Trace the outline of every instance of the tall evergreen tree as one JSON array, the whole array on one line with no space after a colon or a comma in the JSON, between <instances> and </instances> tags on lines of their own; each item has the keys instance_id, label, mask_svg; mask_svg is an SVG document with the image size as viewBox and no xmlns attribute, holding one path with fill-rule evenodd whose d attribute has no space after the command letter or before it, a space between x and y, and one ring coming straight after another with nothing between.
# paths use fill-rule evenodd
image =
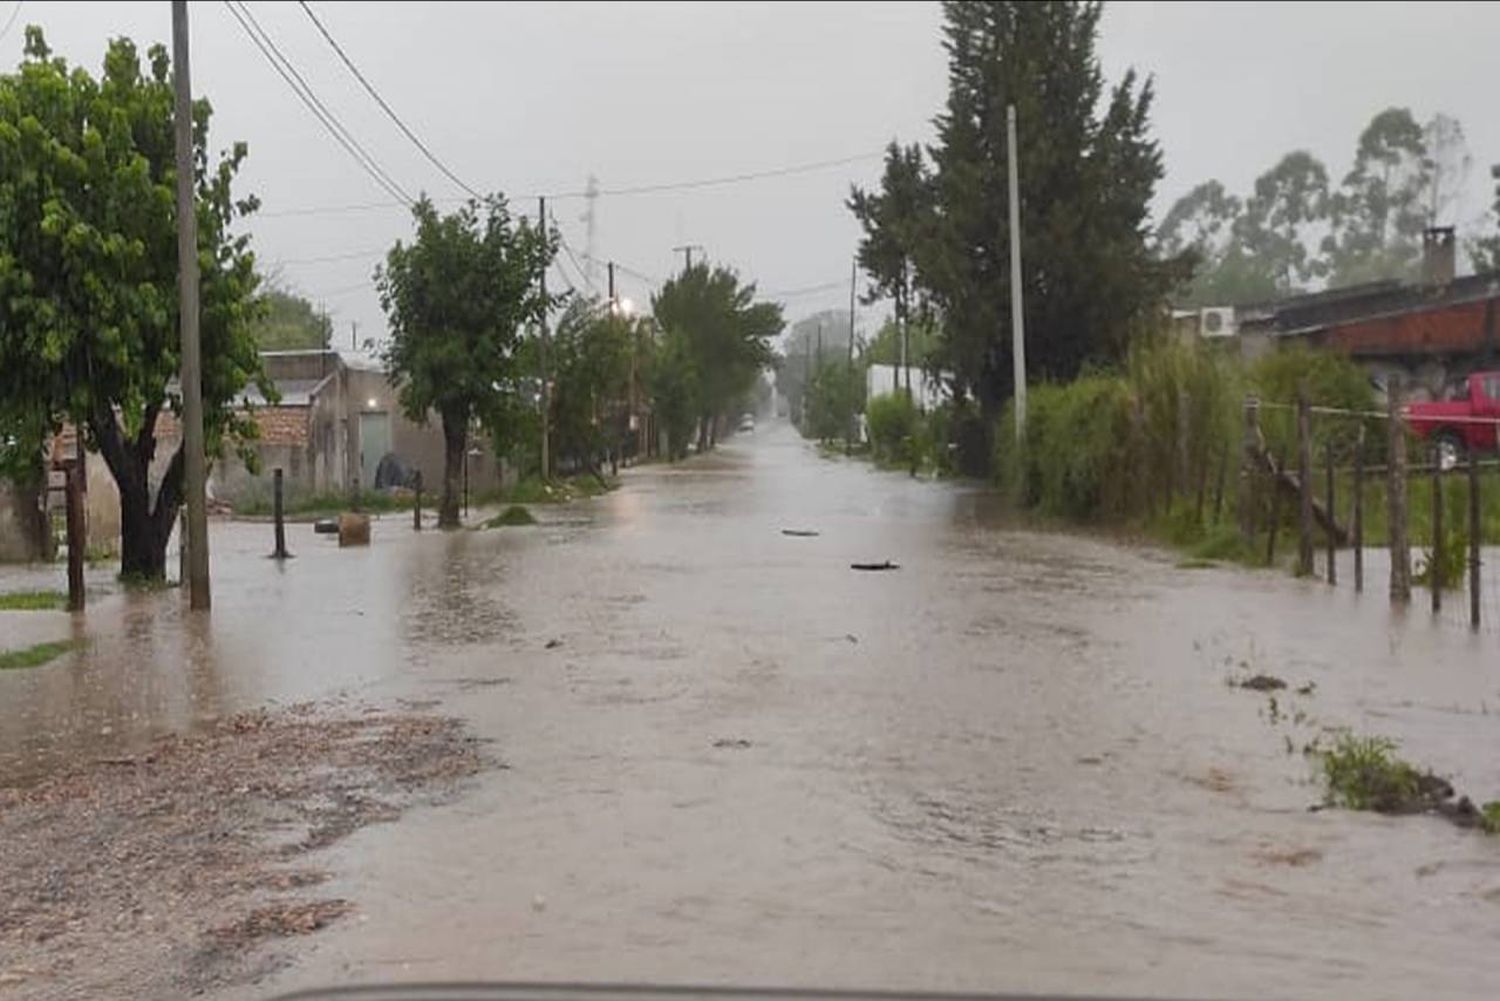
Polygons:
<instances>
[{"instance_id":1,"label":"tall evergreen tree","mask_svg":"<svg viewBox=\"0 0 1500 1001\"><path fill-rule=\"evenodd\" d=\"M1012 392L1006 106L1017 107L1028 366L1033 378L1062 378L1074 375L1088 359L1116 357L1139 322L1163 299L1173 275L1148 248L1148 205L1163 171L1160 149L1148 133L1153 86L1129 73L1107 93L1095 47L1101 11L1099 2L948 2L943 3L945 46L950 60L947 109L937 118L938 140L930 152L935 165L935 214L931 237L917 249L918 278L944 312L944 361L954 368L958 390L975 397L991 416Z\"/></svg>"}]
</instances>

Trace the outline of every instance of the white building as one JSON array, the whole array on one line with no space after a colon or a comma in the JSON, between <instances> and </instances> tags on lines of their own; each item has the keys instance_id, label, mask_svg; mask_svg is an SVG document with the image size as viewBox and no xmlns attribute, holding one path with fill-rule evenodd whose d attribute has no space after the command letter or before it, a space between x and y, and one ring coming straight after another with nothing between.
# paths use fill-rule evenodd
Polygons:
<instances>
[{"instance_id":1,"label":"white building","mask_svg":"<svg viewBox=\"0 0 1500 1001\"><path fill-rule=\"evenodd\" d=\"M914 366L911 370L911 388L913 401L920 410L929 410L949 401L951 397L949 386L952 377L950 373L943 373L933 376ZM893 395L899 388L904 388L904 374L898 366L872 364L867 367L866 395L868 400L883 395Z\"/></svg>"}]
</instances>

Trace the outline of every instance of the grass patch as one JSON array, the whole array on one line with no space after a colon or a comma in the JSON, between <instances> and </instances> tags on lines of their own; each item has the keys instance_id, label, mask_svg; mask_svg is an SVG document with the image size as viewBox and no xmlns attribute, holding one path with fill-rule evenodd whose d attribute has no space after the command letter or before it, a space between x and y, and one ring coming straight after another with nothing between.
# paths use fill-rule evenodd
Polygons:
<instances>
[{"instance_id":1,"label":"grass patch","mask_svg":"<svg viewBox=\"0 0 1500 1001\"><path fill-rule=\"evenodd\" d=\"M478 502L496 502L514 505L564 503L575 499L595 497L610 492L619 486L619 479L606 477L602 480L590 474L581 475L544 481L537 477L527 477L509 489L484 496Z\"/></svg>"},{"instance_id":2,"label":"grass patch","mask_svg":"<svg viewBox=\"0 0 1500 1001\"><path fill-rule=\"evenodd\" d=\"M1429 772L1422 772L1396 755L1397 743L1387 738L1344 733L1338 736L1333 746L1322 754L1322 769L1327 788L1326 799L1329 805L1355 810L1366 810L1390 814L1417 812L1430 808L1442 798L1438 791L1444 787L1451 796L1452 788Z\"/></svg>"},{"instance_id":3,"label":"grass patch","mask_svg":"<svg viewBox=\"0 0 1500 1001\"><path fill-rule=\"evenodd\" d=\"M77 645L73 640L42 643L29 647L16 650L0 652L0 670L26 669L41 666L74 649Z\"/></svg>"},{"instance_id":4,"label":"grass patch","mask_svg":"<svg viewBox=\"0 0 1500 1001\"><path fill-rule=\"evenodd\" d=\"M493 528L511 526L527 526L537 524L537 520L526 507L520 505L512 504L497 515L483 523L482 528Z\"/></svg>"},{"instance_id":5,"label":"grass patch","mask_svg":"<svg viewBox=\"0 0 1500 1001\"><path fill-rule=\"evenodd\" d=\"M412 509L415 497L406 491L396 493L374 490L362 490L357 493L345 492L326 492L285 498L284 513L288 516L324 516L356 509L368 513L385 513ZM274 514L272 498L261 496L247 499L235 505L235 514L250 517L262 517ZM436 504L436 495L424 492L424 500L429 507Z\"/></svg>"},{"instance_id":6,"label":"grass patch","mask_svg":"<svg viewBox=\"0 0 1500 1001\"><path fill-rule=\"evenodd\" d=\"M58 610L66 607L66 594L55 590L39 590L0 594L0 610L36 611L41 610Z\"/></svg>"},{"instance_id":7,"label":"grass patch","mask_svg":"<svg viewBox=\"0 0 1500 1001\"><path fill-rule=\"evenodd\" d=\"M1480 811L1480 827L1486 834L1500 834L1500 801L1491 801L1484 804Z\"/></svg>"}]
</instances>

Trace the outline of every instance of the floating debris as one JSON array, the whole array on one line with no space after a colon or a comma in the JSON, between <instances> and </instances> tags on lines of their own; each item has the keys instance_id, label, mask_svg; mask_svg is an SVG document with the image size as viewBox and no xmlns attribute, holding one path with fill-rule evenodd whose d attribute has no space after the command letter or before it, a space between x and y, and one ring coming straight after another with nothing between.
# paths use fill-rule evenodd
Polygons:
<instances>
[{"instance_id":1,"label":"floating debris","mask_svg":"<svg viewBox=\"0 0 1500 1001\"><path fill-rule=\"evenodd\" d=\"M867 563L857 562L849 564L851 569L859 571L884 571L901 569L899 565L889 560L879 563Z\"/></svg>"}]
</instances>

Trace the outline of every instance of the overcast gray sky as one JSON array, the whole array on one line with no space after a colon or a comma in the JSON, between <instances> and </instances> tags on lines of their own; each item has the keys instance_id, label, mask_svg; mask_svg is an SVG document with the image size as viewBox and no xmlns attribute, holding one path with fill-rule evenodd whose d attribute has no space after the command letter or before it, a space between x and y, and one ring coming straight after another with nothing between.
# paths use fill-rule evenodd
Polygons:
<instances>
[{"instance_id":1,"label":"overcast gray sky","mask_svg":"<svg viewBox=\"0 0 1500 1001\"><path fill-rule=\"evenodd\" d=\"M842 203L850 184L878 178L880 149L889 139L928 140L946 89L937 4L485 4L317 2L313 5L334 36L408 124L468 185L511 195L520 211L535 213L535 194L579 192L592 172L603 190L734 175L864 156L836 167L738 184L647 194L599 197L594 253L658 280L680 265L672 247L693 242L771 292L799 292L785 299L789 319L847 302L846 281L857 229ZM1458 222L1474 223L1489 204L1488 164L1500 160L1500 123L1490 111L1491 51L1500 35L1500 6L1419 4L1329 5L1118 3L1107 8L1099 50L1111 80L1130 65L1157 79L1156 131L1165 149L1168 174L1158 201L1164 205L1202 179L1215 176L1240 193L1281 153L1308 147L1341 177L1359 132L1373 113L1391 104L1408 105L1420 119L1443 110L1463 122L1476 162ZM222 3L191 3L195 91L214 103L213 143L249 142L241 189L261 195L264 211L250 223L262 262L335 314L341 339L357 321L362 337L385 328L369 277L385 246L409 231L409 218L334 142L273 71ZM449 200L462 195L384 118L295 3L252 0L247 5L324 101L403 187ZM97 72L107 38L125 33L143 45L171 37L168 2L68 3L28 0L0 46L0 63L16 64L25 23L42 24L54 51ZM555 198L556 219L573 250L585 253L584 200ZM650 294L643 280L621 273L622 293L641 300ZM0 23L10 15L12 0L0 0Z\"/></svg>"}]
</instances>

